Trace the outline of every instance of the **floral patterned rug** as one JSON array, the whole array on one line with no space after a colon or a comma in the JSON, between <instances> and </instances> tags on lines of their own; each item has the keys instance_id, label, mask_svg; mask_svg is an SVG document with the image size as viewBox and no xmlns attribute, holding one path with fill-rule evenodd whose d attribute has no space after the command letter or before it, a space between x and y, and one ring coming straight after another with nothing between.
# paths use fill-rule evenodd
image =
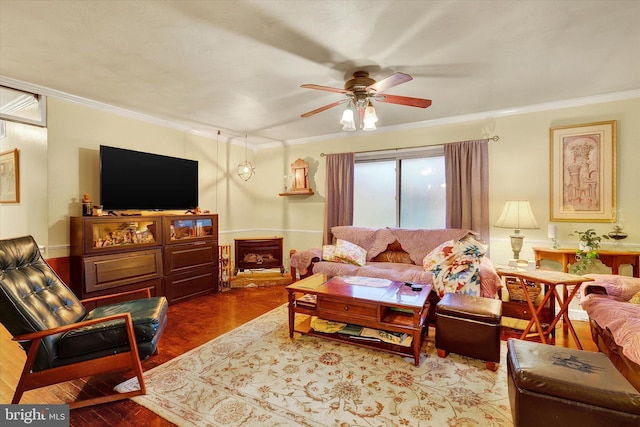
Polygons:
<instances>
[{"instance_id":1,"label":"floral patterned rug","mask_svg":"<svg viewBox=\"0 0 640 427\"><path fill-rule=\"evenodd\" d=\"M416 368L412 359L307 336L298 336L292 340L288 336L286 304L242 326L145 373L147 394L132 399L179 426L341 426L513 426L507 392L506 345L502 344L502 362L497 372L486 370L484 362L452 354L443 359L436 355L433 340L433 328L424 344L420 365ZM137 379L133 378L115 387L121 392L138 387Z\"/></svg>"}]
</instances>

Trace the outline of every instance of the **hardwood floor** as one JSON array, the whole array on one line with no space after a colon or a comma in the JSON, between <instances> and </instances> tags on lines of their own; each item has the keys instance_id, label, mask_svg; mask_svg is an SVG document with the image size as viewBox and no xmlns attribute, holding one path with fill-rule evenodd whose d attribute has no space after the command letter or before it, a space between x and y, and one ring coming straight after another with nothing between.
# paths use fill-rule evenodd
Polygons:
<instances>
[{"instance_id":1,"label":"hardwood floor","mask_svg":"<svg viewBox=\"0 0 640 427\"><path fill-rule=\"evenodd\" d=\"M160 341L160 353L142 362L143 370L148 370L233 329L244 323L287 302L287 293L282 285L266 287L236 288L221 293L202 296L170 305L168 313L169 323ZM170 426L174 425L129 399L87 408L77 409L71 412L70 426L89 426L93 427L130 425L143 426ZM20 403L62 403L72 400L77 396L98 395L111 390L117 384L133 376L131 372L123 372L118 374L102 375L27 392ZM0 326L0 403L10 403L26 356L4 328ZM585 350L598 351L591 338L588 323L574 321L574 326ZM575 348L574 340L563 334L560 325L557 329L556 345ZM509 337L509 331L504 331L503 338Z\"/></svg>"}]
</instances>

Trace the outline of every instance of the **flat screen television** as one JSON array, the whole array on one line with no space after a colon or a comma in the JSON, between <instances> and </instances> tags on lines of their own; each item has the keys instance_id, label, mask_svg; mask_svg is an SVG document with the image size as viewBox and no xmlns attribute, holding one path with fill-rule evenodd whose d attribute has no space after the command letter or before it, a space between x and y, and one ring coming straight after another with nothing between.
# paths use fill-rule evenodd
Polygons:
<instances>
[{"instance_id":1,"label":"flat screen television","mask_svg":"<svg viewBox=\"0 0 640 427\"><path fill-rule=\"evenodd\" d=\"M198 207L198 165L197 161L100 145L100 202L103 206L103 211L116 210L186 210Z\"/></svg>"}]
</instances>

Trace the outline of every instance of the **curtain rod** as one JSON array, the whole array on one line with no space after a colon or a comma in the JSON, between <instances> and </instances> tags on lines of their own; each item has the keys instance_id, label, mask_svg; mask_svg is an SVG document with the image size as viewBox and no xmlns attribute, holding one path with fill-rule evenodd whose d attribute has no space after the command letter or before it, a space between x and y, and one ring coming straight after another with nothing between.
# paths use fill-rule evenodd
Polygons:
<instances>
[{"instance_id":1,"label":"curtain rod","mask_svg":"<svg viewBox=\"0 0 640 427\"><path fill-rule=\"evenodd\" d=\"M372 152L383 151L396 151L406 149L416 148L420 148L433 147L431 146L419 146L415 147L407 147L393 148L387 149L369 150L354 152L354 154L368 153ZM496 142L500 140L500 138L497 134L493 136L488 138L484 138L488 141L492 141ZM321 158L327 155L324 153L320 153ZM330 154L332 153L327 153Z\"/></svg>"}]
</instances>

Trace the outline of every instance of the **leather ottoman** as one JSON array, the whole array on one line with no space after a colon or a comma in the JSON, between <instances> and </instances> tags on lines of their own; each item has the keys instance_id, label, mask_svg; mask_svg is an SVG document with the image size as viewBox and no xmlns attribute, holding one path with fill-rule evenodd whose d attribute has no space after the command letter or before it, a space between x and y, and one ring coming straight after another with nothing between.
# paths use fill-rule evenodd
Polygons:
<instances>
[{"instance_id":1,"label":"leather ottoman","mask_svg":"<svg viewBox=\"0 0 640 427\"><path fill-rule=\"evenodd\" d=\"M500 330L502 307L502 301L493 299L452 293L448 293L436 304L436 324L435 343L439 357L446 357L450 352L473 358L484 360L488 369L495 371L500 360Z\"/></svg>"},{"instance_id":2,"label":"leather ottoman","mask_svg":"<svg viewBox=\"0 0 640 427\"><path fill-rule=\"evenodd\" d=\"M514 427L539 426L579 426L583 427L596 426L636 427L640 425L640 395L635 389L617 370L608 358L602 353L591 352L514 339L509 339L507 356L508 388Z\"/></svg>"}]
</instances>

